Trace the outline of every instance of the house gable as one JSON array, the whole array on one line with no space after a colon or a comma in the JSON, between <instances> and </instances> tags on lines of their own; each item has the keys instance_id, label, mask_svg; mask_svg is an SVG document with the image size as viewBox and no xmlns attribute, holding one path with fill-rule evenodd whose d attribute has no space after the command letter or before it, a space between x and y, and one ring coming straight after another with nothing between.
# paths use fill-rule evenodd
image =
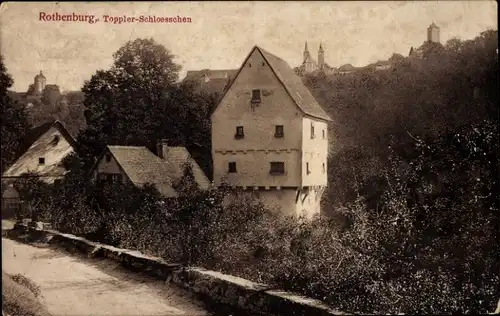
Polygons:
<instances>
[{"instance_id":1,"label":"house gable","mask_svg":"<svg viewBox=\"0 0 500 316\"><path fill-rule=\"evenodd\" d=\"M55 180L65 175L66 171L62 164L63 159L75 151L76 142L66 130L62 124L57 121L50 125L46 125L47 130L41 134L21 156L6 170L2 176L4 178L11 178L20 177L27 173L34 173L47 183L51 183Z\"/></svg>"},{"instance_id":2,"label":"house gable","mask_svg":"<svg viewBox=\"0 0 500 316\"><path fill-rule=\"evenodd\" d=\"M97 181L98 174L121 174L123 178L124 182L130 180L127 174L116 158L110 150L106 148L97 161L94 168L92 172L93 179Z\"/></svg>"},{"instance_id":3,"label":"house gable","mask_svg":"<svg viewBox=\"0 0 500 316\"><path fill-rule=\"evenodd\" d=\"M257 46L256 45L245 59L242 65L224 93L214 110L212 116L216 113L225 100L226 96L231 90L234 84L243 80L237 78L243 73L248 72L245 68L251 68L253 62L249 59L256 59L259 55L263 60L262 62L258 61L261 67L265 68L265 66L269 67L274 76L290 97L303 115L308 116L327 121L331 121L331 119L324 111L314 98L308 89L303 83L301 78L295 72L284 60L276 56ZM255 77L256 81L264 79L262 75Z\"/></svg>"},{"instance_id":4,"label":"house gable","mask_svg":"<svg viewBox=\"0 0 500 316\"><path fill-rule=\"evenodd\" d=\"M254 48L245 60L238 73L224 94L212 115L212 118L217 118L219 112L224 112L223 117L230 115L234 117L239 117L246 112L255 112L259 111L258 115L273 117L277 115L284 115L283 111L300 114L297 108L293 104L293 99L287 94L286 90L279 80L259 49ZM260 96L262 100L261 105L264 105L266 99L274 94L280 94L279 98L282 104L265 104L265 110L262 106L260 111L257 104L252 106L251 102L252 96L252 90L260 89ZM286 104L286 109L282 106Z\"/></svg>"}]
</instances>

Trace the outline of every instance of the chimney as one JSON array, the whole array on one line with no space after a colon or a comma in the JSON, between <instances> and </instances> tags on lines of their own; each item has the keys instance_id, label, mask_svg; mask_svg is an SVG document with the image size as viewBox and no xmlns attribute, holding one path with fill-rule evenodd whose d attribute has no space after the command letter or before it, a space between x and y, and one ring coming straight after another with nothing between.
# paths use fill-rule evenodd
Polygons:
<instances>
[{"instance_id":1,"label":"chimney","mask_svg":"<svg viewBox=\"0 0 500 316\"><path fill-rule=\"evenodd\" d=\"M168 140L164 139L161 139L161 140L157 142L157 146L156 146L158 158L159 157L163 159L164 159L167 157L168 153Z\"/></svg>"}]
</instances>

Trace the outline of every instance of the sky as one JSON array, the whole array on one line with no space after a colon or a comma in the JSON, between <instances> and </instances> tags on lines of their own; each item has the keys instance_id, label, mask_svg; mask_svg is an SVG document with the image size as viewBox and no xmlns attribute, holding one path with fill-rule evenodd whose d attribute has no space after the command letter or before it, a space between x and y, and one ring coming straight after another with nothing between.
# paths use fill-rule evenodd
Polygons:
<instances>
[{"instance_id":1,"label":"sky","mask_svg":"<svg viewBox=\"0 0 500 316\"><path fill-rule=\"evenodd\" d=\"M317 59L318 44L323 43L326 62L333 68L349 63L355 66L363 66L375 61L388 59L394 52L407 56L411 46L420 46L426 39L426 29L433 22L440 27L440 37L443 44L450 38L471 39L488 29L497 29L497 1L320 1L190 2L24 2L2 3L0 10L0 52L4 57L4 63L14 80L13 91L24 92L33 81L34 76L42 70L49 84L58 84L63 91L80 90L85 80L89 80L98 69L109 69L113 61L112 54L128 41L138 38L152 38L167 48L176 56L175 61L182 66L181 79L188 70L211 69L238 69L253 45L258 45L285 60L293 67L301 64L305 40L311 53ZM129 23L115 24L105 21L104 15L122 17L154 16L159 17L189 17L192 23ZM96 23L63 21L48 21L47 16L56 13L62 14L93 15L100 20ZM46 20L40 21L41 14Z\"/></svg>"}]
</instances>

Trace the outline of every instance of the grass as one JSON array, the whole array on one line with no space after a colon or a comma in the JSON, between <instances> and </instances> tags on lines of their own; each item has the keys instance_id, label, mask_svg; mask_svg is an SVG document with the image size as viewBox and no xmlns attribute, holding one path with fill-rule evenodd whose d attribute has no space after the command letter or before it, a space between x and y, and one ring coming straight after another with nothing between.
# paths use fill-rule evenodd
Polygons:
<instances>
[{"instance_id":1,"label":"grass","mask_svg":"<svg viewBox=\"0 0 500 316\"><path fill-rule=\"evenodd\" d=\"M21 275L16 275L12 276L2 271L2 310L6 315L13 316L50 316L47 310L37 298L40 294L40 291L37 285L32 282L32 281Z\"/></svg>"}]
</instances>

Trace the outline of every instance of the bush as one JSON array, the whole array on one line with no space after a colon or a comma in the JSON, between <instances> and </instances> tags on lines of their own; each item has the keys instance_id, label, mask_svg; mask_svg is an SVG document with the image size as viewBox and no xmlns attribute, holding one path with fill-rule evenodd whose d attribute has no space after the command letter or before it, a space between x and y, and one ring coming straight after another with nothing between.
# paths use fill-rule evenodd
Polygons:
<instances>
[{"instance_id":1,"label":"bush","mask_svg":"<svg viewBox=\"0 0 500 316\"><path fill-rule=\"evenodd\" d=\"M36 298L39 294L38 287L29 280L19 275L11 276L2 271L2 311L12 316L48 316L50 315L44 306Z\"/></svg>"},{"instance_id":2,"label":"bush","mask_svg":"<svg viewBox=\"0 0 500 316\"><path fill-rule=\"evenodd\" d=\"M413 149L391 146L392 154L388 165L378 177L384 182L384 190L374 203L359 195L356 200L336 209L337 218L343 218L344 226L337 221L320 217L310 222L284 217L252 198L240 198L229 204L223 204L227 189L200 190L194 183L191 169L187 165L184 177L174 185L179 195L171 199L161 199L154 187L137 188L121 184L76 186L65 183L52 201L53 209L51 220L56 229L84 236L95 240L160 256L166 260L218 270L318 298L341 310L368 313L484 313L494 309L493 302L499 295L498 262L499 216L498 199L491 193L498 189L498 137L492 125L486 122L442 137L422 139L416 137Z\"/></svg>"}]
</instances>

